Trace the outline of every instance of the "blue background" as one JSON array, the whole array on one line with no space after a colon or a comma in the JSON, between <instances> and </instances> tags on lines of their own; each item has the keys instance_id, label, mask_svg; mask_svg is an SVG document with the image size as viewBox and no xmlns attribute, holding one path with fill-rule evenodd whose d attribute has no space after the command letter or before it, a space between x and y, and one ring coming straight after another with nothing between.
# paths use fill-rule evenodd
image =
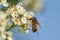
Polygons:
<instances>
[{"instance_id":1,"label":"blue background","mask_svg":"<svg viewBox=\"0 0 60 40\"><path fill-rule=\"evenodd\" d=\"M17 31L17 28L14 29L14 33L13 36L14 40L60 40L60 0L46 0L45 8L44 8L42 12L39 12L35 14L42 28L40 29L39 27L38 32L38 33L39 36L38 37L36 33L34 33L30 32L29 34L25 35ZM41 14L40 15L40 13L41 13Z\"/></svg>"},{"instance_id":2,"label":"blue background","mask_svg":"<svg viewBox=\"0 0 60 40\"><path fill-rule=\"evenodd\" d=\"M37 37L37 33L32 33L32 31L31 31L27 34L26 35L20 32L18 32L17 28L14 28L13 31L13 39L16 40L60 40L60 0L46 0L46 2L42 11L43 12L36 12L35 16L36 16L41 26L41 30L39 27L38 32L39 37L38 35ZM1 8L1 7L0 6L0 8Z\"/></svg>"},{"instance_id":3,"label":"blue background","mask_svg":"<svg viewBox=\"0 0 60 40\"><path fill-rule=\"evenodd\" d=\"M39 12L35 14L38 20L41 25L42 28L40 29L39 27L38 31L38 35L39 35L38 37L36 33L34 33L30 32L29 34L25 35L17 31L17 28L14 29L14 31L15 31L13 36L14 40L60 40L60 0L46 0L46 4L45 7L42 12ZM41 13L41 14L40 15L40 13Z\"/></svg>"}]
</instances>

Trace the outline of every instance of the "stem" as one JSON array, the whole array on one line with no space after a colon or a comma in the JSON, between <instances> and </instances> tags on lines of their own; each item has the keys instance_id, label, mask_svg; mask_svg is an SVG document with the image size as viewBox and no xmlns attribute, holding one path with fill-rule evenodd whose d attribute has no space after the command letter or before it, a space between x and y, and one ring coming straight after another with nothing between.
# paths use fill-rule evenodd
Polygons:
<instances>
[{"instance_id":1,"label":"stem","mask_svg":"<svg viewBox=\"0 0 60 40\"><path fill-rule=\"evenodd\" d=\"M10 29L14 28L15 24L14 26L14 22L10 28L5 31L7 31L12 30Z\"/></svg>"}]
</instances>

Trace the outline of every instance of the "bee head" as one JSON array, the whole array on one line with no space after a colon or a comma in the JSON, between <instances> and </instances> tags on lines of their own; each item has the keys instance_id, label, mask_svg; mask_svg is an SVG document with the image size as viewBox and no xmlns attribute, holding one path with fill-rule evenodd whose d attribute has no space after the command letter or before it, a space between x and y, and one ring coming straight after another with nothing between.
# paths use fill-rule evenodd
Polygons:
<instances>
[{"instance_id":1,"label":"bee head","mask_svg":"<svg viewBox=\"0 0 60 40\"><path fill-rule=\"evenodd\" d=\"M28 19L33 21L36 20L36 17L31 17L33 18Z\"/></svg>"}]
</instances>

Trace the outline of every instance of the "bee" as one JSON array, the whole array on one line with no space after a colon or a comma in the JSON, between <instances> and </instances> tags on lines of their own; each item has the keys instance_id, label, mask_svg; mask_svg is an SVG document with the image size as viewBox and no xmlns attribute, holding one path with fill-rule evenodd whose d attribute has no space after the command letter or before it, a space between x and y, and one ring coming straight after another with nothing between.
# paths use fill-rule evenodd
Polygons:
<instances>
[{"instance_id":1,"label":"bee","mask_svg":"<svg viewBox=\"0 0 60 40\"><path fill-rule=\"evenodd\" d=\"M40 23L39 25L38 21L36 17L33 17L31 18L32 22L32 31L33 33L37 31L38 30L38 26L40 26Z\"/></svg>"}]
</instances>

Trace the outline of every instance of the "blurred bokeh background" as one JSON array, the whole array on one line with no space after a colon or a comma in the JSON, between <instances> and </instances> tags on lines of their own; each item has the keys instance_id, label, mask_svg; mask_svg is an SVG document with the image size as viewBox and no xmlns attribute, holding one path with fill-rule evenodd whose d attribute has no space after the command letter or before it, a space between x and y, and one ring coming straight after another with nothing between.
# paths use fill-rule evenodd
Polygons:
<instances>
[{"instance_id":1,"label":"blurred bokeh background","mask_svg":"<svg viewBox=\"0 0 60 40\"><path fill-rule=\"evenodd\" d=\"M36 16L41 26L41 30L39 27L38 32L38 33L33 33L31 30L28 34L24 34L20 32L18 32L17 27L10 31L14 32L13 33L13 39L16 40L60 40L60 0L45 0L44 5L41 11L37 12L35 12L35 16ZM0 8L2 8L1 5ZM36 35L38 34L39 36Z\"/></svg>"},{"instance_id":2,"label":"blurred bokeh background","mask_svg":"<svg viewBox=\"0 0 60 40\"><path fill-rule=\"evenodd\" d=\"M25 35L24 34L19 32L16 30L18 28L14 28L13 32L14 32L13 36L14 40L60 40L60 29L59 31L60 27L60 0L46 0L46 4L44 6L43 10L40 12L36 12L36 14L35 14L38 20L41 25L42 28L40 29L39 27L38 31L38 35L39 35L38 37L36 33L32 33L31 30L29 34ZM37 15L37 13L38 13L38 14ZM41 14L40 15L40 13L41 13Z\"/></svg>"}]
</instances>

